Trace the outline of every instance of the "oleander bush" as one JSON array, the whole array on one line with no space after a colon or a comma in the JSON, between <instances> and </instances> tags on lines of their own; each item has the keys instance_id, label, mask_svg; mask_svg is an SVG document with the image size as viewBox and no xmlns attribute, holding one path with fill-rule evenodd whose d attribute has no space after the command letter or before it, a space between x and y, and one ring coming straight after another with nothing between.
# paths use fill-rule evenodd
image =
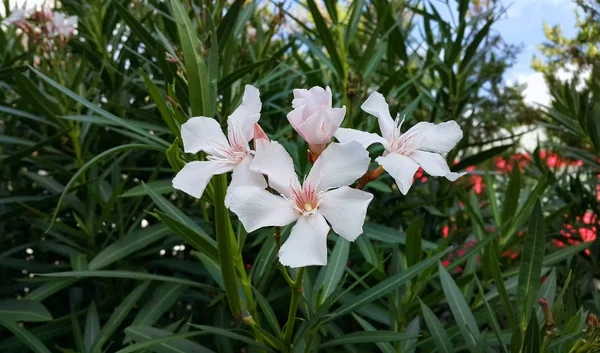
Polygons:
<instances>
[{"instance_id":1,"label":"oleander bush","mask_svg":"<svg viewBox=\"0 0 600 353\"><path fill-rule=\"evenodd\" d=\"M494 28L506 11L497 1L446 0L268 1L148 0L62 0L54 6L11 10L1 24L0 38L0 352L70 353L131 352L440 352L567 353L600 352L600 246L595 234L600 223L600 69L597 44L600 2L578 1L582 16L576 39L563 38L559 29L547 30L546 58L537 58L533 65L546 76L552 97L550 107L525 105L521 86L507 84L505 76L520 48L505 42ZM548 137L526 151L519 142L526 130L543 130ZM556 69L578 66L578 74L568 82L557 80Z\"/></svg>"}]
</instances>

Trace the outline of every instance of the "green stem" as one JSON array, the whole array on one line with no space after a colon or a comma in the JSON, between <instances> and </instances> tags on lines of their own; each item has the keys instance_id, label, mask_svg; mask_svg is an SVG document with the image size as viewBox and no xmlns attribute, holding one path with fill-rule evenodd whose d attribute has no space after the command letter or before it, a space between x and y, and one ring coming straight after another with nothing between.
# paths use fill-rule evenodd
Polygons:
<instances>
[{"instance_id":1,"label":"green stem","mask_svg":"<svg viewBox=\"0 0 600 353\"><path fill-rule=\"evenodd\" d=\"M288 317L285 329L284 336L284 341L286 346L291 346L294 325L295 323L297 311L301 295L302 295L302 283L304 271L304 266L298 270L297 274L296 279L291 287L292 292L292 296L289 309Z\"/></svg>"},{"instance_id":2,"label":"green stem","mask_svg":"<svg viewBox=\"0 0 600 353\"><path fill-rule=\"evenodd\" d=\"M230 309L235 318L239 318L243 315L239 293L237 289L237 284L234 261L236 255L239 256L239 251L233 251L238 249L237 248L228 212L224 204L227 186L227 174L214 176L215 224L216 236L220 260L220 266L226 294Z\"/></svg>"}]
</instances>

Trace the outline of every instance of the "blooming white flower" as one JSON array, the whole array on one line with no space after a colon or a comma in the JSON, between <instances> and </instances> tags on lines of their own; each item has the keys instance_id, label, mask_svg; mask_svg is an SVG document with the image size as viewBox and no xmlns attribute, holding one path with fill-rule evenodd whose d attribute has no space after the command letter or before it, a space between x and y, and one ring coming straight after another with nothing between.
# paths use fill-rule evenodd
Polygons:
<instances>
[{"instance_id":1,"label":"blooming white flower","mask_svg":"<svg viewBox=\"0 0 600 353\"><path fill-rule=\"evenodd\" d=\"M16 8L11 11L11 12L9 16L2 20L1 24L7 25L11 24L18 25L23 24L27 22L27 18L34 12L34 9L24 9Z\"/></svg>"},{"instance_id":2,"label":"blooming white flower","mask_svg":"<svg viewBox=\"0 0 600 353\"><path fill-rule=\"evenodd\" d=\"M331 140L344 118L346 111L346 107L338 108L332 108L332 94L329 87L323 88L316 86L309 90L303 89L293 89L294 98L292 102L293 109L287 116L288 120L294 128L309 145L311 150L315 153L319 154Z\"/></svg>"},{"instance_id":3,"label":"blooming white flower","mask_svg":"<svg viewBox=\"0 0 600 353\"><path fill-rule=\"evenodd\" d=\"M66 17L64 13L58 12L53 12L52 17L52 21L46 23L48 34L51 37L60 37L66 39L70 38L75 30L77 26L78 22L78 16L72 16Z\"/></svg>"},{"instance_id":4,"label":"blooming white flower","mask_svg":"<svg viewBox=\"0 0 600 353\"><path fill-rule=\"evenodd\" d=\"M282 264L292 267L302 267L312 265L327 265L327 235L329 231L328 221L335 232L349 241L354 241L362 232L367 208L373 197L371 194L348 186L366 173L370 160L368 153L359 143L351 142L342 144L334 143L329 145L316 161L302 185L295 172L292 158L278 142L261 139L257 143L256 154L250 169L268 175L269 186L281 195L276 195L262 188L254 186L244 186L230 189L230 202L229 207L238 217L248 232L267 226L284 226L296 222L289 237L279 250L279 259Z\"/></svg>"},{"instance_id":5,"label":"blooming white flower","mask_svg":"<svg viewBox=\"0 0 600 353\"><path fill-rule=\"evenodd\" d=\"M467 173L459 173L451 172L446 161L440 154L450 151L460 140L463 135L462 131L455 121L450 121L438 124L419 122L403 134L401 132L402 121L398 118L394 121L391 116L385 99L379 92L373 92L361 106L364 111L377 117L382 136L376 134L345 128L339 128L335 136L339 142L355 141L360 142L365 148L375 143L381 143L385 149L384 154L375 160L394 178L401 192L406 195L412 185L414 175L420 166L429 174L433 176L445 176L449 181L454 181Z\"/></svg>"},{"instance_id":6,"label":"blooming white flower","mask_svg":"<svg viewBox=\"0 0 600 353\"><path fill-rule=\"evenodd\" d=\"M206 161L193 161L186 164L173 180L173 187L197 198L201 198L206 187L213 175L221 174L233 171L230 188L242 185L253 185L263 188L267 186L263 175L250 171L249 167L253 159L253 152L249 147L249 141L254 137L254 125L260 118L261 103L258 89L250 85L246 85L241 105L228 117L228 139L223 133L219 124L215 119L206 117L193 117L181 126L181 135L186 153L196 153L203 150L207 155Z\"/></svg>"}]
</instances>

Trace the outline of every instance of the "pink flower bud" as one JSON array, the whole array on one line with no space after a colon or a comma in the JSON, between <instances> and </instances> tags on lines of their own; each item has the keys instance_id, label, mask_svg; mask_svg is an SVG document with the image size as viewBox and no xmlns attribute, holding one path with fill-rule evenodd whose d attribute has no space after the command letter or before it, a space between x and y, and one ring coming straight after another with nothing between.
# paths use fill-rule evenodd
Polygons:
<instances>
[{"instance_id":1,"label":"pink flower bud","mask_svg":"<svg viewBox=\"0 0 600 353\"><path fill-rule=\"evenodd\" d=\"M289 121L293 127L309 145L310 149L316 154L320 154L336 133L344 118L346 110L345 105L341 108L332 108L332 94L329 87L323 88L316 86L309 90L303 89L293 89L294 98L292 104L293 109L287 116Z\"/></svg>"}]
</instances>

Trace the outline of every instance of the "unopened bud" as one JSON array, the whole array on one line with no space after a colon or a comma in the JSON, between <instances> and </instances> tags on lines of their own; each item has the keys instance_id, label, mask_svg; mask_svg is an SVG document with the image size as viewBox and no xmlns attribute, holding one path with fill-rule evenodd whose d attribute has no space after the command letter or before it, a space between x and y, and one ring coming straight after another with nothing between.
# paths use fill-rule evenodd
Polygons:
<instances>
[{"instance_id":1,"label":"unopened bud","mask_svg":"<svg viewBox=\"0 0 600 353\"><path fill-rule=\"evenodd\" d=\"M180 60L169 53L165 53L165 57L166 61L173 63L179 63L180 61Z\"/></svg>"},{"instance_id":2,"label":"unopened bud","mask_svg":"<svg viewBox=\"0 0 600 353\"><path fill-rule=\"evenodd\" d=\"M541 306L544 317L545 322L546 332L547 335L551 335L553 332L554 327L554 323L551 308L549 303L547 299L545 298L541 298L537 301Z\"/></svg>"}]
</instances>

